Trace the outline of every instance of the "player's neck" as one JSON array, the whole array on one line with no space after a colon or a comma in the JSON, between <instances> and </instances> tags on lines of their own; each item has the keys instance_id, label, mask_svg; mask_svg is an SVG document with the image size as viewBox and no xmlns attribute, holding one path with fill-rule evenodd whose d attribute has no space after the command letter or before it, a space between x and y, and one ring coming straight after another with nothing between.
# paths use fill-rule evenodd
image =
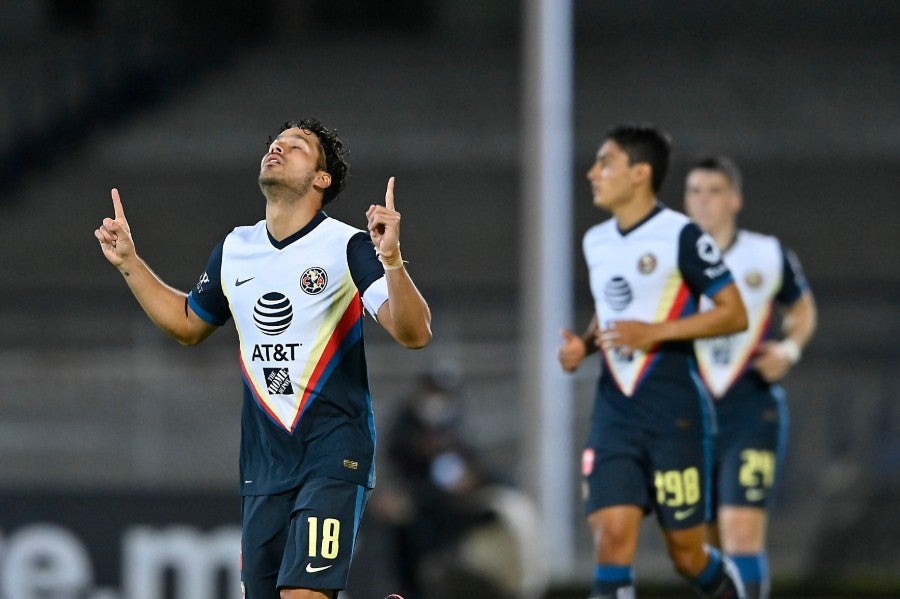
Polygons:
<instances>
[{"instance_id":1,"label":"player's neck","mask_svg":"<svg viewBox=\"0 0 900 599\"><path fill-rule=\"evenodd\" d=\"M613 212L618 228L624 231L630 229L648 216L657 205L656 196L652 193L638 193L631 200L616 208Z\"/></svg>"},{"instance_id":2,"label":"player's neck","mask_svg":"<svg viewBox=\"0 0 900 599\"><path fill-rule=\"evenodd\" d=\"M276 240L280 241L297 232L309 223L321 208L321 202L315 202L309 195L301 198L287 199L267 198L266 207L266 226L271 236Z\"/></svg>"},{"instance_id":3,"label":"player's neck","mask_svg":"<svg viewBox=\"0 0 900 599\"><path fill-rule=\"evenodd\" d=\"M734 244L737 233L737 226L733 223L729 223L713 231L709 231L716 242L717 246L723 251L727 250Z\"/></svg>"}]
</instances>

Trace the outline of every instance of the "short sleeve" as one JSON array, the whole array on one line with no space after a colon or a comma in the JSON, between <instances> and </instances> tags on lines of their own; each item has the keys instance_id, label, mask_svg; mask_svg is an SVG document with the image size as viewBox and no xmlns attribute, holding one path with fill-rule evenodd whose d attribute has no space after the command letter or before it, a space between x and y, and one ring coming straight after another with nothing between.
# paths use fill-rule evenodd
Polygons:
<instances>
[{"instance_id":1,"label":"short sleeve","mask_svg":"<svg viewBox=\"0 0 900 599\"><path fill-rule=\"evenodd\" d=\"M781 245L782 259L782 285L774 299L780 304L788 306L792 305L801 297L804 292L809 290L809 285L797 255L789 249Z\"/></svg>"},{"instance_id":2,"label":"short sleeve","mask_svg":"<svg viewBox=\"0 0 900 599\"><path fill-rule=\"evenodd\" d=\"M690 222L683 227L679 241L679 251L678 262L681 273L689 288L698 295L702 294L711 298L733 281L732 274L723 260L721 252L712 236L702 231L696 223Z\"/></svg>"},{"instance_id":3,"label":"short sleeve","mask_svg":"<svg viewBox=\"0 0 900 599\"><path fill-rule=\"evenodd\" d=\"M388 299L387 282L384 276L384 267L378 259L369 232L359 232L350 238L347 247L347 259L352 278L360 294L367 311L376 319L378 310L384 302Z\"/></svg>"},{"instance_id":4,"label":"short sleeve","mask_svg":"<svg viewBox=\"0 0 900 599\"><path fill-rule=\"evenodd\" d=\"M195 285L188 294L188 303L192 310L202 319L212 325L223 326L231 316L229 305L222 289L221 280L221 272L222 256L224 240L213 249L205 270Z\"/></svg>"}]
</instances>

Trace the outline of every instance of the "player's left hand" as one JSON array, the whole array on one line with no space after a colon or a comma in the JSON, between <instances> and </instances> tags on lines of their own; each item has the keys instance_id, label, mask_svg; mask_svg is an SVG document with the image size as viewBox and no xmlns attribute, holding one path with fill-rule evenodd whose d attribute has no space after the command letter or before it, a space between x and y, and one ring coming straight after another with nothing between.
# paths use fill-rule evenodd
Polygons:
<instances>
[{"instance_id":1,"label":"player's left hand","mask_svg":"<svg viewBox=\"0 0 900 599\"><path fill-rule=\"evenodd\" d=\"M376 204L370 205L366 213L367 219L367 227L370 233L377 254L382 262L387 265L392 265L401 261L399 242L399 234L401 215L395 210L394 199L394 177L390 177L387 184L384 205Z\"/></svg>"},{"instance_id":2,"label":"player's left hand","mask_svg":"<svg viewBox=\"0 0 900 599\"><path fill-rule=\"evenodd\" d=\"M599 337L601 347L607 351L617 351L629 354L635 350L647 351L656 341L651 324L642 321L626 320L612 322L608 328L601 329Z\"/></svg>"},{"instance_id":3,"label":"player's left hand","mask_svg":"<svg viewBox=\"0 0 900 599\"><path fill-rule=\"evenodd\" d=\"M758 371L765 381L770 382L775 382L784 378L793 364L789 356L781 350L779 342L770 340L761 344L752 363L753 367Z\"/></svg>"}]
</instances>

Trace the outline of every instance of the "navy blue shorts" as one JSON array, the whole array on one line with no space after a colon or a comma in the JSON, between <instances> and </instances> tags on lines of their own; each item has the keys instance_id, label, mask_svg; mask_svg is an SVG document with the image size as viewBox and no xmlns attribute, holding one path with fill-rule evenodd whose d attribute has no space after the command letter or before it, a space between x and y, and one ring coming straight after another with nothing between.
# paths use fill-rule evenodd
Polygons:
<instances>
[{"instance_id":1,"label":"navy blue shorts","mask_svg":"<svg viewBox=\"0 0 900 599\"><path fill-rule=\"evenodd\" d=\"M706 397L699 390L692 398L655 397L649 398L604 397L597 400L589 438L582 457L582 497L586 515L602 508L618 505L633 505L641 508L647 513L654 511L662 529L679 530L702 524L709 517L712 508L711 487L713 438L713 415ZM669 402L665 409L660 409L659 402Z\"/></svg>"},{"instance_id":2,"label":"navy blue shorts","mask_svg":"<svg viewBox=\"0 0 900 599\"><path fill-rule=\"evenodd\" d=\"M748 385L739 385L716 402L719 430L715 448L714 487L715 505L748 506L764 509L770 506L774 488L784 457L789 419L784 392L778 385L765 389Z\"/></svg>"},{"instance_id":3,"label":"navy blue shorts","mask_svg":"<svg viewBox=\"0 0 900 599\"><path fill-rule=\"evenodd\" d=\"M326 478L308 480L301 488L277 495L247 496L242 497L242 558L241 577L245 599L279 599L279 588L338 590L346 587L357 533L370 491L366 488L347 481Z\"/></svg>"}]
</instances>

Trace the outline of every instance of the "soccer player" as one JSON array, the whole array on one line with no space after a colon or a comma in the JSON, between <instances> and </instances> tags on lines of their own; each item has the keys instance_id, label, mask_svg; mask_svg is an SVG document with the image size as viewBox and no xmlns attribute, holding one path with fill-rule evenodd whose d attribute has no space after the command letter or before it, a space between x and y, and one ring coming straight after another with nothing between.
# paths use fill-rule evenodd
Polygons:
<instances>
[{"instance_id":1,"label":"soccer player","mask_svg":"<svg viewBox=\"0 0 900 599\"><path fill-rule=\"evenodd\" d=\"M671 143L667 134L648 124L614 126L607 134L587 175L591 185L594 204L614 217L588 230L582 241L595 308L594 316L583 336L564 329L558 357L564 371L575 371L587 355L601 349L603 366L597 389L589 436L582 457L584 506L597 551L591 599L622 599L635 597L633 565L643 516L654 511L676 571L688 580L699 596L719 599L744 597L738 571L718 550L705 544L707 515L711 508L710 487L712 438L715 421L711 399L700 381L693 352L693 339L739 332L747 327L747 316L738 291L713 239L685 216L660 204L656 197L667 171ZM697 310L700 295L710 297L714 307L704 313Z\"/></svg>"},{"instance_id":2,"label":"soccer player","mask_svg":"<svg viewBox=\"0 0 900 599\"><path fill-rule=\"evenodd\" d=\"M720 433L716 442L714 484L717 525L711 526L712 538L736 564L741 573L749 599L766 599L769 595L770 578L765 543L767 514L771 501L771 492L782 460L789 418L783 389L777 384L797 361L816 328L816 309L813 295L794 253L784 248L777 238L737 228L737 216L742 206L742 175L732 159L715 156L699 159L688 171L684 193L685 210L723 249L724 261L732 272L748 312L749 326L746 332L696 342L695 347L702 377L715 398ZM781 307L784 338L773 339L773 319Z\"/></svg>"},{"instance_id":3,"label":"soccer player","mask_svg":"<svg viewBox=\"0 0 900 599\"><path fill-rule=\"evenodd\" d=\"M371 204L366 212L368 232L330 218L322 209L342 191L349 169L342 140L315 118L284 123L262 157L258 182L265 199L265 218L254 225L235 228L215 247L197 284L186 294L165 284L137 254L117 189L111 190L115 217L104 219L95 234L104 255L119 271L150 319L185 346L199 343L232 317L238 332L244 399L241 419L240 484L242 499L242 583L246 599L333 599L346 586L356 535L374 479L375 430L363 344L363 312L368 311L402 346L419 349L431 341L430 310L405 269L399 246L400 214L394 208L394 177L388 180L384 204Z\"/></svg>"}]
</instances>

